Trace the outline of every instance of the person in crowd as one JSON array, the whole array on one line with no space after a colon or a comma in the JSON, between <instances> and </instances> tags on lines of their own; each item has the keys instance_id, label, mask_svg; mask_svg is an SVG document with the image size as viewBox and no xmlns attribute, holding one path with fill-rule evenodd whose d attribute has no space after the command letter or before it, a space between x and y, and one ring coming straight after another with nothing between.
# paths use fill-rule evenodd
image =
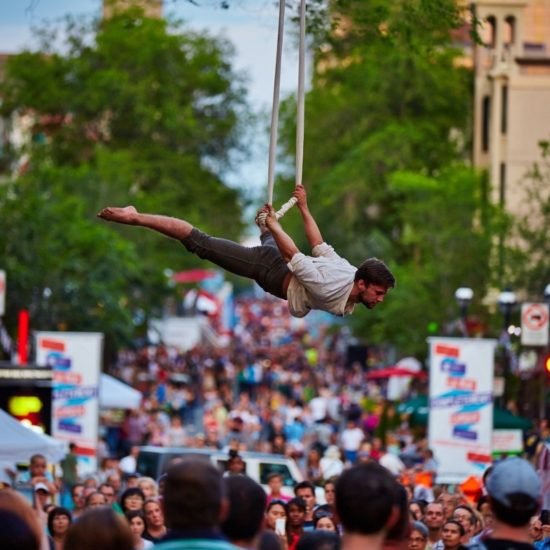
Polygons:
<instances>
[{"instance_id":1,"label":"person in crowd","mask_svg":"<svg viewBox=\"0 0 550 550\"><path fill-rule=\"evenodd\" d=\"M378 550L382 548L386 534L394 520L394 498L396 482L390 473L380 465L374 463L360 464L344 471L337 481L336 488L336 507L343 529L342 550L352 550L356 548L369 548L369 550Z\"/></svg>"},{"instance_id":2,"label":"person in crowd","mask_svg":"<svg viewBox=\"0 0 550 550\"><path fill-rule=\"evenodd\" d=\"M134 550L134 543L132 533L126 519L115 513L111 508L105 506L87 509L69 528L66 536L64 550Z\"/></svg>"},{"instance_id":3,"label":"person in crowd","mask_svg":"<svg viewBox=\"0 0 550 550\"><path fill-rule=\"evenodd\" d=\"M121 459L119 463L119 468L123 474L129 475L136 473L137 465L137 460L140 450L140 446L134 445L130 447L129 454Z\"/></svg>"},{"instance_id":4,"label":"person in crowd","mask_svg":"<svg viewBox=\"0 0 550 550\"><path fill-rule=\"evenodd\" d=\"M207 548L211 550L235 550L235 547L226 541L220 530L220 524L227 517L229 504L224 492L223 477L217 468L208 462L189 458L170 466L166 475L162 503L163 510L168 531L162 542L155 546L155 550L172 550L179 546L189 548Z\"/></svg>"},{"instance_id":5,"label":"person in crowd","mask_svg":"<svg viewBox=\"0 0 550 550\"><path fill-rule=\"evenodd\" d=\"M94 491L87 496L85 500L85 509L96 507L105 506L107 505L107 501L105 497L102 493L98 491Z\"/></svg>"},{"instance_id":6,"label":"person in crowd","mask_svg":"<svg viewBox=\"0 0 550 550\"><path fill-rule=\"evenodd\" d=\"M269 491L267 499L268 503L272 500L282 500L287 502L292 498L282 493L283 484L284 480L283 475L275 472L268 475L267 480L267 484L269 488Z\"/></svg>"},{"instance_id":7,"label":"person in crowd","mask_svg":"<svg viewBox=\"0 0 550 550\"><path fill-rule=\"evenodd\" d=\"M442 541L444 550L466 550L466 547L462 544L462 540L465 538L466 532L462 524L458 521L453 519L450 519L445 521L442 527Z\"/></svg>"},{"instance_id":8,"label":"person in crowd","mask_svg":"<svg viewBox=\"0 0 550 550\"><path fill-rule=\"evenodd\" d=\"M120 498L120 506L125 515L129 511L139 510L143 509L145 497L142 491L138 488L127 488L122 494Z\"/></svg>"},{"instance_id":9,"label":"person in crowd","mask_svg":"<svg viewBox=\"0 0 550 550\"><path fill-rule=\"evenodd\" d=\"M321 454L319 448L313 447L307 452L306 463L306 478L314 484L321 483L323 478L322 476L320 464L321 458Z\"/></svg>"},{"instance_id":10,"label":"person in crowd","mask_svg":"<svg viewBox=\"0 0 550 550\"><path fill-rule=\"evenodd\" d=\"M550 519L548 510L542 510L539 519L541 526L541 535L540 539L533 543L534 547L538 550L550 550Z\"/></svg>"},{"instance_id":11,"label":"person in crowd","mask_svg":"<svg viewBox=\"0 0 550 550\"><path fill-rule=\"evenodd\" d=\"M286 526L287 530L287 538L288 550L295 550L298 543L305 531L304 527L307 510L306 502L302 498L297 496L289 501L287 505L288 514Z\"/></svg>"},{"instance_id":12,"label":"person in crowd","mask_svg":"<svg viewBox=\"0 0 550 550\"><path fill-rule=\"evenodd\" d=\"M529 462L520 458L507 458L494 465L486 481L486 487L493 516L493 530L489 538L485 539L483 543L488 550L497 550L505 547L511 550L527 550L532 547L530 543L529 532L529 524L531 517L538 512L541 494L541 483L539 477Z\"/></svg>"},{"instance_id":13,"label":"person in crowd","mask_svg":"<svg viewBox=\"0 0 550 550\"><path fill-rule=\"evenodd\" d=\"M84 490L84 486L82 483L78 483L73 486L71 492L72 505L72 509L71 511L73 519L78 518L83 511L85 503Z\"/></svg>"},{"instance_id":14,"label":"person in crowd","mask_svg":"<svg viewBox=\"0 0 550 550\"><path fill-rule=\"evenodd\" d=\"M30 503L18 492L11 490L2 490L0 493L0 548L7 548L31 550L46 550L48 546L46 533Z\"/></svg>"},{"instance_id":15,"label":"person in crowd","mask_svg":"<svg viewBox=\"0 0 550 550\"><path fill-rule=\"evenodd\" d=\"M541 520L538 514L532 517L530 521L529 528L529 532L530 542L533 544L542 540L543 539L542 526Z\"/></svg>"},{"instance_id":16,"label":"person in crowd","mask_svg":"<svg viewBox=\"0 0 550 550\"><path fill-rule=\"evenodd\" d=\"M138 481L140 477L140 475L136 472L133 473L125 475L125 483L126 489L131 488L139 488L138 485Z\"/></svg>"},{"instance_id":17,"label":"person in crowd","mask_svg":"<svg viewBox=\"0 0 550 550\"><path fill-rule=\"evenodd\" d=\"M427 504L429 504L426 501L418 499L411 500L409 505L409 509L411 516L414 521L423 521Z\"/></svg>"},{"instance_id":18,"label":"person in crowd","mask_svg":"<svg viewBox=\"0 0 550 550\"><path fill-rule=\"evenodd\" d=\"M72 522L72 517L70 511L63 507L55 507L48 513L47 526L49 534L49 546L50 550L64 550L65 541L68 530Z\"/></svg>"},{"instance_id":19,"label":"person in crowd","mask_svg":"<svg viewBox=\"0 0 550 550\"><path fill-rule=\"evenodd\" d=\"M18 482L22 484L30 483L33 487L40 483L46 485L48 491L51 496L56 495L57 489L52 473L48 469L47 461L44 455L40 454L35 454L31 456L28 470L23 472L19 475Z\"/></svg>"},{"instance_id":20,"label":"person in crowd","mask_svg":"<svg viewBox=\"0 0 550 550\"><path fill-rule=\"evenodd\" d=\"M313 530L313 514L317 503L316 502L315 486L310 481L303 481L295 485L294 490L295 496L302 499L306 505L306 513L303 527L304 531L309 531Z\"/></svg>"},{"instance_id":21,"label":"person in crowd","mask_svg":"<svg viewBox=\"0 0 550 550\"><path fill-rule=\"evenodd\" d=\"M337 476L335 476L326 481L324 487L324 493L326 504L330 506L332 510L335 506L335 494L336 488Z\"/></svg>"},{"instance_id":22,"label":"person in crowd","mask_svg":"<svg viewBox=\"0 0 550 550\"><path fill-rule=\"evenodd\" d=\"M154 543L160 542L165 535L167 531L164 520L164 515L158 498L150 498L145 500L143 508L146 528L142 537Z\"/></svg>"},{"instance_id":23,"label":"person in crowd","mask_svg":"<svg viewBox=\"0 0 550 550\"><path fill-rule=\"evenodd\" d=\"M287 518L287 501L279 500L272 499L267 505L264 517L264 524L265 528L271 531L276 532L277 520L285 520L285 525Z\"/></svg>"},{"instance_id":24,"label":"person in crowd","mask_svg":"<svg viewBox=\"0 0 550 550\"><path fill-rule=\"evenodd\" d=\"M340 550L341 546L341 540L337 533L323 530L317 530L311 532L305 533L298 542L295 550Z\"/></svg>"},{"instance_id":25,"label":"person in crowd","mask_svg":"<svg viewBox=\"0 0 550 550\"><path fill-rule=\"evenodd\" d=\"M462 545L467 545L476 534L477 521L477 517L474 511L467 505L461 504L455 508L452 518L461 523L465 531L465 534L462 541Z\"/></svg>"},{"instance_id":26,"label":"person in crowd","mask_svg":"<svg viewBox=\"0 0 550 550\"><path fill-rule=\"evenodd\" d=\"M52 496L49 490L49 486L42 482L39 482L34 485L33 495L34 499L34 507L39 518L42 524L45 525L47 520L47 515L44 511L47 506L52 503Z\"/></svg>"},{"instance_id":27,"label":"person in crowd","mask_svg":"<svg viewBox=\"0 0 550 550\"><path fill-rule=\"evenodd\" d=\"M154 547L154 543L149 540L143 538L143 534L145 530L145 524L144 515L142 510L128 511L125 516L128 521L133 538L134 550L147 550Z\"/></svg>"},{"instance_id":28,"label":"person in crowd","mask_svg":"<svg viewBox=\"0 0 550 550\"><path fill-rule=\"evenodd\" d=\"M62 504L70 505L71 493L72 487L79 481L78 472L78 461L76 453L77 445L72 442L69 445L69 451L65 457L59 462L62 470L62 474L60 478L61 484L61 500Z\"/></svg>"},{"instance_id":29,"label":"person in crowd","mask_svg":"<svg viewBox=\"0 0 550 550\"><path fill-rule=\"evenodd\" d=\"M337 445L331 445L324 451L323 457L320 461L320 468L322 479L327 480L332 477L339 476L345 468L344 462L341 459L341 452Z\"/></svg>"},{"instance_id":30,"label":"person in crowd","mask_svg":"<svg viewBox=\"0 0 550 550\"><path fill-rule=\"evenodd\" d=\"M315 515L314 524L314 530L320 530L333 532L338 533L338 526L332 513L325 511Z\"/></svg>"},{"instance_id":31,"label":"person in crowd","mask_svg":"<svg viewBox=\"0 0 550 550\"><path fill-rule=\"evenodd\" d=\"M358 454L361 444L365 438L365 433L359 426L357 420L348 420L346 427L342 432L340 438L344 453L344 457L347 464L353 465L357 462Z\"/></svg>"},{"instance_id":32,"label":"person in crowd","mask_svg":"<svg viewBox=\"0 0 550 550\"><path fill-rule=\"evenodd\" d=\"M264 520L264 511L266 507L266 494L263 488L248 476L242 475L226 477L222 480L229 503L229 512L222 522L221 527L222 532L232 544L239 548L248 549L254 547L261 532Z\"/></svg>"},{"instance_id":33,"label":"person in crowd","mask_svg":"<svg viewBox=\"0 0 550 550\"><path fill-rule=\"evenodd\" d=\"M28 523L19 515L6 509L0 508L0 548L23 550L42 550L40 539L34 531L32 526Z\"/></svg>"},{"instance_id":34,"label":"person in crowd","mask_svg":"<svg viewBox=\"0 0 550 550\"><path fill-rule=\"evenodd\" d=\"M240 475L246 473L246 465L244 461L237 451L230 451L226 466L227 469L226 472L227 475Z\"/></svg>"},{"instance_id":35,"label":"person in crowd","mask_svg":"<svg viewBox=\"0 0 550 550\"><path fill-rule=\"evenodd\" d=\"M408 547L408 538L410 530L410 515L408 505L408 501L409 497L406 488L397 482L394 487L393 496L394 500L393 509L393 519L387 530L383 546L383 550L406 550Z\"/></svg>"},{"instance_id":36,"label":"person in crowd","mask_svg":"<svg viewBox=\"0 0 550 550\"><path fill-rule=\"evenodd\" d=\"M460 497L456 494L452 494L446 491L444 491L438 496L437 500L443 507L444 519L450 519L453 517L453 513L455 509L461 502Z\"/></svg>"},{"instance_id":37,"label":"person in crowd","mask_svg":"<svg viewBox=\"0 0 550 550\"><path fill-rule=\"evenodd\" d=\"M143 476L138 478L137 485L139 489L141 489L146 499L154 498L158 498L159 494L157 482L152 478Z\"/></svg>"},{"instance_id":38,"label":"person in crowd","mask_svg":"<svg viewBox=\"0 0 550 550\"><path fill-rule=\"evenodd\" d=\"M122 489L122 479L120 473L117 471L113 471L105 478L105 483L109 484L113 488L115 492L115 498L119 499Z\"/></svg>"},{"instance_id":39,"label":"person in crowd","mask_svg":"<svg viewBox=\"0 0 550 550\"><path fill-rule=\"evenodd\" d=\"M122 510L115 497L115 491L113 487L106 483L102 483L98 488L98 490L104 497L107 505L111 507L116 513L123 514Z\"/></svg>"},{"instance_id":40,"label":"person in crowd","mask_svg":"<svg viewBox=\"0 0 550 550\"><path fill-rule=\"evenodd\" d=\"M440 501L427 504L426 511L424 518L424 522L429 531L428 538L427 550L440 550L442 545L441 542L442 527L445 520L444 507Z\"/></svg>"},{"instance_id":41,"label":"person in crowd","mask_svg":"<svg viewBox=\"0 0 550 550\"><path fill-rule=\"evenodd\" d=\"M412 521L409 535L408 544L408 550L426 550L428 539L428 530L426 526L420 521Z\"/></svg>"}]
</instances>

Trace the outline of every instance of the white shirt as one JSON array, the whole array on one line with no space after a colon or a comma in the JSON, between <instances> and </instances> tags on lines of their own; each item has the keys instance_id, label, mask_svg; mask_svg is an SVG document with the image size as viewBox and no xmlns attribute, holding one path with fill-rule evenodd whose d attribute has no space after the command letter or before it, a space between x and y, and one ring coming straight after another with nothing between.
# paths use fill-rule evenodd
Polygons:
<instances>
[{"instance_id":1,"label":"white shirt","mask_svg":"<svg viewBox=\"0 0 550 550\"><path fill-rule=\"evenodd\" d=\"M360 428L356 427L350 429L348 428L344 429L341 435L341 439L344 450L349 451L356 451L359 449L362 442L365 438L364 432Z\"/></svg>"},{"instance_id":2,"label":"white shirt","mask_svg":"<svg viewBox=\"0 0 550 550\"><path fill-rule=\"evenodd\" d=\"M287 292L287 297L290 313L295 317L304 317L310 310L315 309L326 311L335 315L342 316L349 314L353 311L355 304L348 304L348 300L353 287L355 274L357 269L346 260L340 257L328 243L321 243L313 248L311 257L301 253L296 253L287 265L294 276L290 281Z\"/></svg>"}]
</instances>

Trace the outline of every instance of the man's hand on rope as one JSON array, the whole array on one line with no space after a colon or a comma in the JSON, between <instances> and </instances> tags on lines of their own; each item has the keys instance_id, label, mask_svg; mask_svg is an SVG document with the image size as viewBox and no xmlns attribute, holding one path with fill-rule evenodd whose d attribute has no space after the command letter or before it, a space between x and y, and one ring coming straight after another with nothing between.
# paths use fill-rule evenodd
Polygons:
<instances>
[{"instance_id":1,"label":"man's hand on rope","mask_svg":"<svg viewBox=\"0 0 550 550\"><path fill-rule=\"evenodd\" d=\"M297 207L301 210L308 210L307 199L307 195L304 185L298 184L293 192L293 196L296 200Z\"/></svg>"},{"instance_id":2,"label":"man's hand on rope","mask_svg":"<svg viewBox=\"0 0 550 550\"><path fill-rule=\"evenodd\" d=\"M262 220L270 231L276 228L281 227L276 216L276 213L272 206L266 203L259 211L257 217Z\"/></svg>"}]
</instances>

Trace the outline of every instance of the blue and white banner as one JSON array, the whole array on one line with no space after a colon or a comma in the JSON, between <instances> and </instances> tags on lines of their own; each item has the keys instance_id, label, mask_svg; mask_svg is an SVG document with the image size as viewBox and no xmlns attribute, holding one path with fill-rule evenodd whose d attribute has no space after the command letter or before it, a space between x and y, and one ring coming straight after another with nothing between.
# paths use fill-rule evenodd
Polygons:
<instances>
[{"instance_id":1,"label":"blue and white banner","mask_svg":"<svg viewBox=\"0 0 550 550\"><path fill-rule=\"evenodd\" d=\"M97 457L99 410L99 382L103 344L103 333L51 332L36 332L36 361L38 365L51 366L53 370L52 424L52 436L59 440L74 442L77 446L80 474L97 471Z\"/></svg>"},{"instance_id":2,"label":"blue and white banner","mask_svg":"<svg viewBox=\"0 0 550 550\"><path fill-rule=\"evenodd\" d=\"M439 465L437 479L438 483L460 483L471 475L481 475L491 461L493 421L493 381L495 340L459 338L430 338L430 385L429 444Z\"/></svg>"}]
</instances>

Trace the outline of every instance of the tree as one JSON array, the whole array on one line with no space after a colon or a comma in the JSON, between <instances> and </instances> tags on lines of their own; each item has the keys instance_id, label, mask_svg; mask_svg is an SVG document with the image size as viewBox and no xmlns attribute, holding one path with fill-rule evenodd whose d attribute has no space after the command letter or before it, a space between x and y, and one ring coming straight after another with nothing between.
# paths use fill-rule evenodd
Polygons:
<instances>
[{"instance_id":1,"label":"tree","mask_svg":"<svg viewBox=\"0 0 550 550\"><path fill-rule=\"evenodd\" d=\"M453 45L452 33L465 24L455 0L334 0L328 4L335 25L325 30L318 26L313 82L306 99L306 124L304 182L325 238L355 265L367 256L378 256L388 262L397 275L398 287L390 293L384 306L357 318L356 330L374 343L389 342L397 345L400 353L425 354L428 323L442 327L455 316L454 290L467 283L482 297L491 278L492 236L501 217L486 204L484 179L467 166L470 107L472 99L472 73L460 64L461 51ZM284 104L282 137L289 157L294 149L295 105L291 99ZM277 188L287 195L293 182L283 181ZM287 225L299 224L296 214L288 214Z\"/></svg>"},{"instance_id":2,"label":"tree","mask_svg":"<svg viewBox=\"0 0 550 550\"><path fill-rule=\"evenodd\" d=\"M223 184L223 175L242 148L240 138L248 119L241 78L231 68L232 47L225 41L187 32L180 21L148 19L137 7L118 14L105 22L68 19L63 33L47 27L39 35L38 51L26 51L10 59L0 90L2 115L13 120L30 120L29 138L23 149L7 149L12 156L3 162L10 167L25 154L30 159L25 174L3 189L1 208L11 212L0 219L0 232L11 237L4 261L9 264L10 282L15 277L23 304L49 287L52 291L47 304L56 323L96 326L105 319L97 307L99 294L123 309L138 298L148 311L159 308L166 288L163 272L167 267L177 270L198 261L167 240L150 233L112 226L101 227L94 214L103 206L133 203L142 210L183 217L209 231L236 239L242 230L239 193ZM45 267L38 272L24 265L29 254ZM127 286L124 300L118 285L126 279ZM37 250L37 235L49 239ZM59 34L66 37L64 45L56 50ZM120 311L126 322L131 316L131 310ZM109 307L113 321L123 322ZM71 254L62 252L69 242ZM64 294L70 289L73 297L69 300Z\"/></svg>"}]
</instances>

